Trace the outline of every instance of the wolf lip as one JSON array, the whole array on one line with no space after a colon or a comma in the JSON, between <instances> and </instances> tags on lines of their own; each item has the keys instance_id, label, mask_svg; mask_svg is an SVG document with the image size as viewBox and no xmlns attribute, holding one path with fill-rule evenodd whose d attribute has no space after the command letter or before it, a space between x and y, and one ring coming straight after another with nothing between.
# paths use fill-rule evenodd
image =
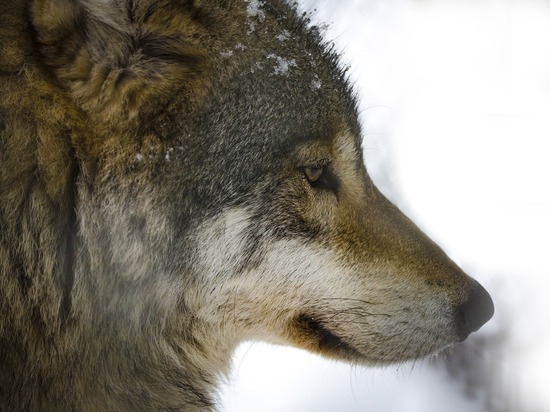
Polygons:
<instances>
[{"instance_id":1,"label":"wolf lip","mask_svg":"<svg viewBox=\"0 0 550 412\"><path fill-rule=\"evenodd\" d=\"M298 328L309 337L315 339L318 346L319 351L342 355L348 358L351 357L356 359L362 357L359 351L329 330L318 320L311 316L302 313L296 320Z\"/></svg>"}]
</instances>

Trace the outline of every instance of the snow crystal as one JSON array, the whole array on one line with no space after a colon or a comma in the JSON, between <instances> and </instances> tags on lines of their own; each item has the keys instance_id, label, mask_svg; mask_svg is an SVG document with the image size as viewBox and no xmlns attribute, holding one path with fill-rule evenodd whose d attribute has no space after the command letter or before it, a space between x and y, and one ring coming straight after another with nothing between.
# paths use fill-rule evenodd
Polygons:
<instances>
[{"instance_id":1,"label":"snow crystal","mask_svg":"<svg viewBox=\"0 0 550 412\"><path fill-rule=\"evenodd\" d=\"M170 161L170 156L171 154L174 150L174 148L169 148L165 154L165 159L166 161Z\"/></svg>"},{"instance_id":2,"label":"snow crystal","mask_svg":"<svg viewBox=\"0 0 550 412\"><path fill-rule=\"evenodd\" d=\"M296 63L295 59L287 59L277 55L273 54L269 54L266 58L276 60L276 64L274 67L274 75L283 75L288 76L289 69L292 67L298 67L297 63Z\"/></svg>"},{"instance_id":3,"label":"snow crystal","mask_svg":"<svg viewBox=\"0 0 550 412\"><path fill-rule=\"evenodd\" d=\"M136 154L136 158L135 156L136 161L141 162L143 160L144 156L140 153Z\"/></svg>"},{"instance_id":4,"label":"snow crystal","mask_svg":"<svg viewBox=\"0 0 550 412\"><path fill-rule=\"evenodd\" d=\"M261 23L265 18L265 14L263 10L261 10L261 6L263 5L263 1L259 0L249 0L249 2L247 8L247 15L250 17L257 17Z\"/></svg>"},{"instance_id":5,"label":"snow crystal","mask_svg":"<svg viewBox=\"0 0 550 412\"><path fill-rule=\"evenodd\" d=\"M317 77L311 82L311 86L312 90L319 90L321 87L321 82Z\"/></svg>"},{"instance_id":6,"label":"snow crystal","mask_svg":"<svg viewBox=\"0 0 550 412\"><path fill-rule=\"evenodd\" d=\"M235 50L240 51L244 51L248 48L243 44L241 43L237 43L234 47L233 50L225 50L220 53L221 56L225 58L227 58L231 57L235 54Z\"/></svg>"},{"instance_id":7,"label":"snow crystal","mask_svg":"<svg viewBox=\"0 0 550 412\"><path fill-rule=\"evenodd\" d=\"M282 33L276 36L274 37L281 42L283 42L289 39L290 37L290 32L286 29L282 31Z\"/></svg>"},{"instance_id":8,"label":"snow crystal","mask_svg":"<svg viewBox=\"0 0 550 412\"><path fill-rule=\"evenodd\" d=\"M256 70L260 70L263 69L263 65L260 62L256 62L254 66L251 67L250 71L251 73L255 73Z\"/></svg>"},{"instance_id":9,"label":"snow crystal","mask_svg":"<svg viewBox=\"0 0 550 412\"><path fill-rule=\"evenodd\" d=\"M253 18L253 17L257 18L259 22L263 22L265 18L265 14L261 7L263 6L264 2L260 0L249 0L247 7L247 14L249 18ZM256 23L252 21L249 21L249 29L247 32L248 35L255 31Z\"/></svg>"}]
</instances>

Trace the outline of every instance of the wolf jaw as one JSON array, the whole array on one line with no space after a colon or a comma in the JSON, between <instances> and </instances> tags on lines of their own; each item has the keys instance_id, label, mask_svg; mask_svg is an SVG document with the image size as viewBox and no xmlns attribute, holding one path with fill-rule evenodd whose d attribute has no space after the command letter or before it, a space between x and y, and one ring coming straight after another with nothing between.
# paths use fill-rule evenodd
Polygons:
<instances>
[{"instance_id":1,"label":"wolf jaw","mask_svg":"<svg viewBox=\"0 0 550 412\"><path fill-rule=\"evenodd\" d=\"M464 338L460 320L456 320L451 296L440 296L423 290L426 285L391 284L392 272L402 272L401 269L365 262L358 266L348 258L338 256L338 250L317 245L311 234L303 239L280 239L274 228L269 228L269 222L258 219L258 213L250 207L225 211L202 228L198 237L196 266L201 272L210 274L208 286L203 288L209 294L196 296L192 308L195 314L207 313L211 323L223 318L225 323L232 323L236 333L243 335L235 340L256 339L289 344L332 357L360 363L378 364L384 362L402 361L428 355ZM418 302L419 295L425 297L424 302Z\"/></svg>"},{"instance_id":2,"label":"wolf jaw","mask_svg":"<svg viewBox=\"0 0 550 412\"><path fill-rule=\"evenodd\" d=\"M374 187L363 165L360 128L354 95L334 52L285 1L97 0L6 0L0 7L0 329L0 410L188 410L213 408L216 384L228 369L232 351L241 340L258 339L303 348L323 355L362 364L397 362L424 356L463 339L492 317L493 307L489 296Z\"/></svg>"}]
</instances>

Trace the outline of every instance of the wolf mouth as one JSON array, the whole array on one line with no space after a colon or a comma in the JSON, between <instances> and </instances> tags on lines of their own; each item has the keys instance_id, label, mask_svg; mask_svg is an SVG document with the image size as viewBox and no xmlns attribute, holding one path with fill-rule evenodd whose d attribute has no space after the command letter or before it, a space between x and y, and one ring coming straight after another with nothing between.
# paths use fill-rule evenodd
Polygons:
<instances>
[{"instance_id":1,"label":"wolf mouth","mask_svg":"<svg viewBox=\"0 0 550 412\"><path fill-rule=\"evenodd\" d=\"M344 357L350 360L357 360L363 357L361 353L351 345L329 330L317 319L307 314L302 314L297 317L296 322L297 328L310 339L314 339L317 345L317 350L328 355L335 355L339 357Z\"/></svg>"}]
</instances>

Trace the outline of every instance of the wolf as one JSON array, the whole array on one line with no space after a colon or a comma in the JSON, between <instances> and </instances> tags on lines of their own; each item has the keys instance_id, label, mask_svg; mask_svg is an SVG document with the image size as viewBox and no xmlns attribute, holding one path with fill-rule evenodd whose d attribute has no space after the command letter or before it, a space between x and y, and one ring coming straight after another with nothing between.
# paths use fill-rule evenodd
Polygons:
<instances>
[{"instance_id":1,"label":"wolf","mask_svg":"<svg viewBox=\"0 0 550 412\"><path fill-rule=\"evenodd\" d=\"M0 411L60 411L211 410L217 407L216 387L229 371L232 352L243 340L261 340L301 348L334 359L362 365L382 365L426 356L465 339L490 319L494 310L490 295L454 263L375 187L364 166L356 96L335 51L292 3L280 0L3 0L0 5Z\"/></svg>"}]
</instances>

